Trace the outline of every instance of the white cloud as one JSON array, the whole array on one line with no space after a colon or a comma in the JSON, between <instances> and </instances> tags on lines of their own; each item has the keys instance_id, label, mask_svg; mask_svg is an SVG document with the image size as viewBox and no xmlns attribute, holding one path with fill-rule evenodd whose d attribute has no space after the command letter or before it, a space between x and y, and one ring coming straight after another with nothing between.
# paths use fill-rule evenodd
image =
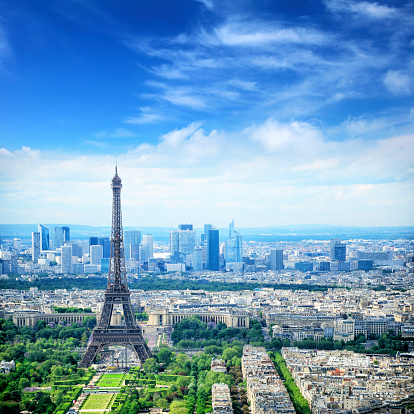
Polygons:
<instances>
[{"instance_id":1,"label":"white cloud","mask_svg":"<svg viewBox=\"0 0 414 414\"><path fill-rule=\"evenodd\" d=\"M411 93L412 81L411 77L407 74L400 71L389 70L386 75L384 79L384 83L388 90L395 95L408 95Z\"/></svg>"},{"instance_id":2,"label":"white cloud","mask_svg":"<svg viewBox=\"0 0 414 414\"><path fill-rule=\"evenodd\" d=\"M338 161L335 157L331 159L318 159L311 163L299 165L292 168L292 171L298 171L321 170L332 169L338 165Z\"/></svg>"},{"instance_id":3,"label":"white cloud","mask_svg":"<svg viewBox=\"0 0 414 414\"><path fill-rule=\"evenodd\" d=\"M118 169L123 181L123 201L124 225L149 225L172 226L184 219L200 227L206 221L223 227L233 217L240 226L252 226L291 223L314 223L368 225L412 224L414 138L412 134L368 141L356 139L344 141L329 141L315 125L294 121L283 123L274 119L269 119L263 123L235 132L217 131L205 132L197 122L162 135L156 144L145 143L118 156ZM115 161L113 156L73 155L39 151L25 147L18 151L0 150L1 175L0 184L1 203L0 212L3 222L68 222L99 225L110 224L111 195L110 184Z\"/></svg>"},{"instance_id":4,"label":"white cloud","mask_svg":"<svg viewBox=\"0 0 414 414\"><path fill-rule=\"evenodd\" d=\"M126 118L125 123L132 124L141 124L156 123L156 122L164 120L165 118L164 116L158 113L154 112L155 111L151 108L147 106L148 107L143 107L139 108L141 112L138 116Z\"/></svg>"},{"instance_id":5,"label":"white cloud","mask_svg":"<svg viewBox=\"0 0 414 414\"><path fill-rule=\"evenodd\" d=\"M398 9L384 5L379 4L376 2L368 2L364 1L360 2L349 0L327 0L326 4L328 8L336 12L347 12L357 14L362 16L360 17L366 17L376 19L380 19L396 17L399 15Z\"/></svg>"},{"instance_id":6,"label":"white cloud","mask_svg":"<svg viewBox=\"0 0 414 414\"><path fill-rule=\"evenodd\" d=\"M387 127L389 122L387 120L379 118L380 119L367 119L363 117L359 118L350 118L345 121L341 126L346 129L351 136L357 136L355 135L365 134L380 130Z\"/></svg>"},{"instance_id":7,"label":"white cloud","mask_svg":"<svg viewBox=\"0 0 414 414\"><path fill-rule=\"evenodd\" d=\"M309 45L314 44L325 44L330 40L322 33L311 29L298 27L282 28L278 27L277 23L267 22L260 22L243 21L239 22L230 22L218 27L214 31L214 35L210 34L204 34L204 40L208 43L220 43L227 46L258 47L266 47L272 44L283 44L288 43Z\"/></svg>"}]
</instances>

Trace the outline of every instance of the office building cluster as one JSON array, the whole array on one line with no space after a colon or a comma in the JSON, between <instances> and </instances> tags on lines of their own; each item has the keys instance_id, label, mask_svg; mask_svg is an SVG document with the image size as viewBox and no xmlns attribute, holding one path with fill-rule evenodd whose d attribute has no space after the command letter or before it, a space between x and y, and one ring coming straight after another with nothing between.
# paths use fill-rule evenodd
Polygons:
<instances>
[{"instance_id":1,"label":"office building cluster","mask_svg":"<svg viewBox=\"0 0 414 414\"><path fill-rule=\"evenodd\" d=\"M380 412L388 412L398 414L406 413L407 407L414 403L414 384L412 380L414 373L414 360L410 354L403 354L392 357L385 355L364 355L345 350L328 351L316 350L302 350L293 347L282 349L282 356L286 359L286 364L302 394L308 402L313 414L330 414L337 413L346 414Z\"/></svg>"},{"instance_id":2,"label":"office building cluster","mask_svg":"<svg viewBox=\"0 0 414 414\"><path fill-rule=\"evenodd\" d=\"M236 231L233 220L229 227L229 239L220 245L219 230L209 223L204 226L204 230L199 239L192 224L180 224L177 230L170 230L168 252L164 247L157 243L157 257L154 257L154 236L150 234L143 234L138 230L124 230L124 256L127 273L137 273L141 271L164 272L176 272L189 271L200 272L205 270L218 271L225 268L227 262L229 269L240 272L243 268L243 242L241 234ZM0 274L18 273L23 274L42 272L54 274L87 274L108 273L109 269L111 249L111 241L109 237L101 237L93 236L86 240L70 240L70 227L55 227L51 230L43 224L38 224L38 232L32 232L30 246L24 251L21 239L15 238L6 251L1 250L0 263ZM26 257L29 252L32 263L24 261L24 265L18 265L18 257Z\"/></svg>"},{"instance_id":3,"label":"office building cluster","mask_svg":"<svg viewBox=\"0 0 414 414\"><path fill-rule=\"evenodd\" d=\"M170 264L186 264L181 269L190 269L194 271L210 270L217 271L224 268L224 266L233 270L242 270L243 266L243 244L242 235L235 230L234 225L234 220L229 224L229 236L227 241L221 245L219 231L216 227L210 224L204 225L204 231L201 235L200 239L197 238L196 232L191 224L187 224L179 225L179 229L170 231ZM179 267L168 266L170 270L179 269Z\"/></svg>"},{"instance_id":4,"label":"office building cluster","mask_svg":"<svg viewBox=\"0 0 414 414\"><path fill-rule=\"evenodd\" d=\"M141 272L146 271L173 278L185 271L190 276L198 275L207 281L270 283L340 284L344 286L367 286L390 282L401 287L412 284L414 272L414 243L410 240L305 240L292 242L284 241L275 242L245 241L232 221L229 225L228 234L221 241L219 228L207 223L202 230L196 231L192 224L180 224L177 229L169 231L169 244L154 239L153 234L143 234L139 229L124 230L124 252L126 271L129 276L138 277ZM0 250L0 274L11 274L32 275L38 273L71 275L82 274L108 274L111 245L110 237L92 236L85 240L72 240L69 226L49 227L39 223L37 231L32 233L30 242L24 238L5 239Z\"/></svg>"},{"instance_id":5,"label":"office building cluster","mask_svg":"<svg viewBox=\"0 0 414 414\"><path fill-rule=\"evenodd\" d=\"M249 345L243 346L242 369L243 378L246 382L247 397L250 402L250 409L252 414L297 414L290 399L287 391L264 347L253 347Z\"/></svg>"}]
</instances>

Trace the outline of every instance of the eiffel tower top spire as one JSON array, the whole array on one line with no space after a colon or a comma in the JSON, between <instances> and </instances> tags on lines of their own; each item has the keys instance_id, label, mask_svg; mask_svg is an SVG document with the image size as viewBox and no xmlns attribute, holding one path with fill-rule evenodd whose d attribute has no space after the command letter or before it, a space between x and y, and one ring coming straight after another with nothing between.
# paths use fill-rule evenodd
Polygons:
<instances>
[{"instance_id":1,"label":"eiffel tower top spire","mask_svg":"<svg viewBox=\"0 0 414 414\"><path fill-rule=\"evenodd\" d=\"M109 271L107 288L106 292L122 292L126 293L129 292L127 284L125 264L122 223L121 200L121 193L122 183L117 171L117 166L115 166L115 175L112 180L111 186L113 193L112 216L111 246Z\"/></svg>"}]
</instances>

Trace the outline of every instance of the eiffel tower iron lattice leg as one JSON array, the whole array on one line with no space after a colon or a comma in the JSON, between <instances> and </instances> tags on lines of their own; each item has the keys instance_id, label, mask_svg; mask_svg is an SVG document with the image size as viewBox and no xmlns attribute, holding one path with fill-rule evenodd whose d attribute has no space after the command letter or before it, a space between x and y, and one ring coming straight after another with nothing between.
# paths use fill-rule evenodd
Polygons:
<instances>
[{"instance_id":1,"label":"eiffel tower iron lattice leg","mask_svg":"<svg viewBox=\"0 0 414 414\"><path fill-rule=\"evenodd\" d=\"M151 352L146 343L142 335L141 329L136 323L133 312L130 297L130 292L128 288L125 267L120 194L122 186L120 177L118 176L116 167L114 179L113 177L111 186L113 193L112 220L111 246L110 265L107 288L104 295L105 299L101 315L97 326L93 331L88 344L87 350L79 364L79 368L87 368L92 364L97 354L102 351L105 347L112 346L123 346L132 348L142 365L146 359L152 357ZM111 325L111 319L114 307L121 306L124 314L125 325L121 325L115 326Z\"/></svg>"}]
</instances>

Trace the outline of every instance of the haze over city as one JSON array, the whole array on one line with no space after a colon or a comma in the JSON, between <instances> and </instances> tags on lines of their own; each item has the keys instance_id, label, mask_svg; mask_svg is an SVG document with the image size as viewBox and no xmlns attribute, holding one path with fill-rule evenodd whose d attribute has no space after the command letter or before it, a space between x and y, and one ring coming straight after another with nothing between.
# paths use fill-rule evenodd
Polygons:
<instances>
[{"instance_id":1,"label":"haze over city","mask_svg":"<svg viewBox=\"0 0 414 414\"><path fill-rule=\"evenodd\" d=\"M173 226L187 222L199 227L208 222L224 228L233 218L239 227L290 224L329 224L354 226L413 225L414 122L412 57L413 45L413 3L408 1L378 2L329 0L324 1L276 2L190 0L146 2L123 1L121 5L106 1L44 2L5 0L0 7L0 223L66 223L110 225L111 204L110 184L116 159L123 184L122 202L124 226Z\"/></svg>"}]
</instances>

